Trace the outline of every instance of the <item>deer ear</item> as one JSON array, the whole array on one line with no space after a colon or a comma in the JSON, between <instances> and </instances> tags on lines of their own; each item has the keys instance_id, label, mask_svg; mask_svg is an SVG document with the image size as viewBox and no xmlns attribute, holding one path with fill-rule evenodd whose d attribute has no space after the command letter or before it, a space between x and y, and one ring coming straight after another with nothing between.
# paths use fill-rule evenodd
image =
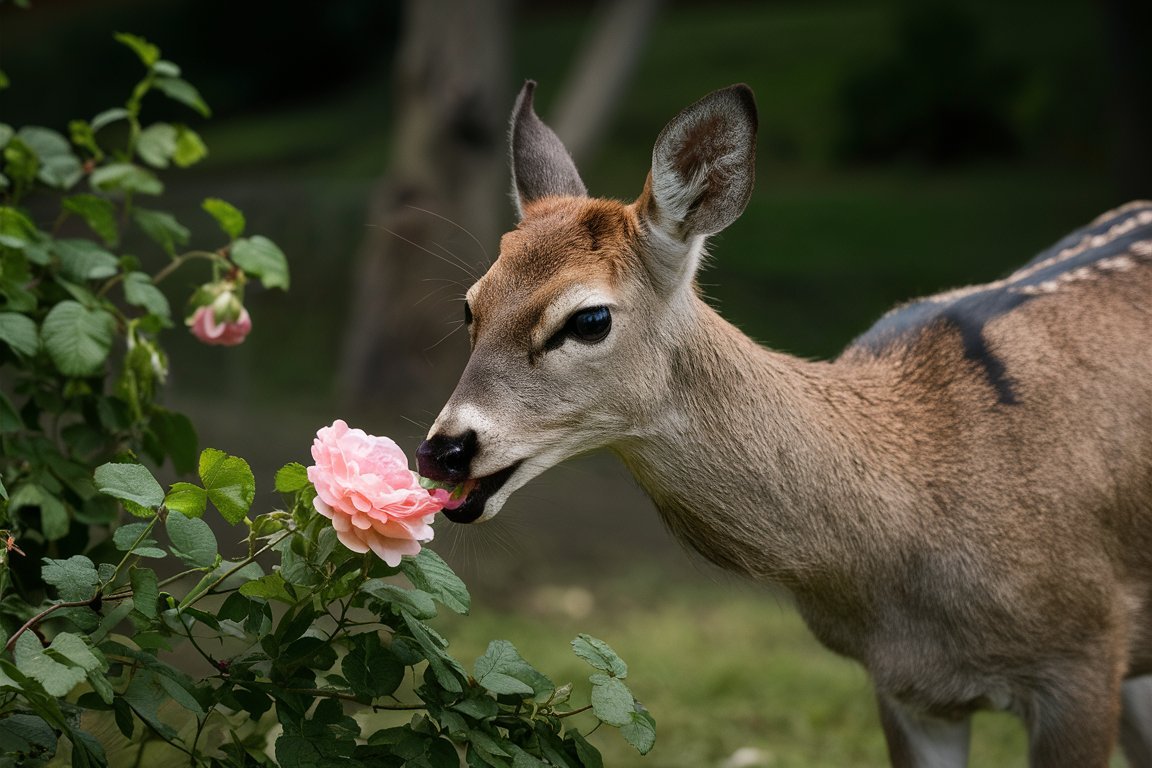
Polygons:
<instances>
[{"instance_id":1,"label":"deer ear","mask_svg":"<svg viewBox=\"0 0 1152 768\"><path fill-rule=\"evenodd\" d=\"M533 110L533 95L536 83L530 79L523 86L513 110L510 128L510 142L513 195L516 204L518 217L522 218L524 207L532 201L550 196L565 196L582 197L588 194L570 155L556 134L540 120Z\"/></svg>"},{"instance_id":2,"label":"deer ear","mask_svg":"<svg viewBox=\"0 0 1152 768\"><path fill-rule=\"evenodd\" d=\"M682 111L661 132L654 147L651 172L639 206L650 225L682 242L719 232L735 221L745 208L753 187L757 114L753 93L747 85L739 84L712 93Z\"/></svg>"}]
</instances>

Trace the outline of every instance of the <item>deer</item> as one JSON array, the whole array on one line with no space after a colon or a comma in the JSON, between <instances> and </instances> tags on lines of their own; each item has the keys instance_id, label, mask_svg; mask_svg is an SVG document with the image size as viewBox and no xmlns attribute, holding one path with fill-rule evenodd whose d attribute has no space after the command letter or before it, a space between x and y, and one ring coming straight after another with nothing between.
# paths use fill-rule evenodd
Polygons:
<instances>
[{"instance_id":1,"label":"deer","mask_svg":"<svg viewBox=\"0 0 1152 768\"><path fill-rule=\"evenodd\" d=\"M957 768L968 763L971 714L986 709L1013 712L1027 728L1031 767L1105 767L1118 743L1131 766L1152 766L1152 202L1133 202L1104 214L1002 279L909 301L887 313L832 360L805 360L761 346L724 319L704 299L697 281L708 239L740 217L753 190L757 112L752 91L742 84L715 91L683 110L658 134L643 189L632 203L591 197L562 141L533 111L534 82L527 81L514 106L509 133L515 228L502 236L498 257L465 295L464 313L472 348L459 382L415 454L422 476L464 485L469 495L448 517L462 524L492 519L516 489L567 458L603 448L621 457L677 539L722 568L786 590L812 633L824 646L863 665L873 685L891 764L899 768Z\"/></svg>"}]
</instances>

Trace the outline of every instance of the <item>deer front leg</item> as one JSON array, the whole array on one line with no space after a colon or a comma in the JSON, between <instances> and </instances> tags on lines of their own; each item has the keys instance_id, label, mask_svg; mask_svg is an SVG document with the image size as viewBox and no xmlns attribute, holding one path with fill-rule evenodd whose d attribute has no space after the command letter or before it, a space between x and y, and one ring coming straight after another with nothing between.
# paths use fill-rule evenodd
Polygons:
<instances>
[{"instance_id":1,"label":"deer front leg","mask_svg":"<svg viewBox=\"0 0 1152 768\"><path fill-rule=\"evenodd\" d=\"M1120 742L1128 764L1132 768L1142 768L1152 765L1152 677L1147 676L1126 680L1122 688L1122 709L1120 729Z\"/></svg>"},{"instance_id":2,"label":"deer front leg","mask_svg":"<svg viewBox=\"0 0 1152 768\"><path fill-rule=\"evenodd\" d=\"M970 717L953 720L935 718L912 711L880 694L878 698L881 721L887 743L891 763L894 768L963 768L967 767L970 739Z\"/></svg>"}]
</instances>

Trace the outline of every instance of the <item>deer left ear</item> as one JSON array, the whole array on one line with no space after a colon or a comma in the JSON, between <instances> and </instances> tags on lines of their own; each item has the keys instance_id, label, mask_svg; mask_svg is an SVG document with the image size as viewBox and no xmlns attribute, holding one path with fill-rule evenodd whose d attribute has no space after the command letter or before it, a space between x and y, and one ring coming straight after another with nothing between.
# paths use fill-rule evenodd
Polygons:
<instances>
[{"instance_id":1,"label":"deer left ear","mask_svg":"<svg viewBox=\"0 0 1152 768\"><path fill-rule=\"evenodd\" d=\"M511 166L513 183L513 196L516 203L518 218L523 218L523 208L530 202L549 196L585 197L587 190L578 173L573 160L557 135L538 118L533 109L533 95L536 83L529 79L522 88L513 110L510 129Z\"/></svg>"},{"instance_id":2,"label":"deer left ear","mask_svg":"<svg viewBox=\"0 0 1152 768\"><path fill-rule=\"evenodd\" d=\"M753 188L757 113L752 90L742 83L712 93L685 109L666 126L657 139L653 152L652 168L644 193L638 202L642 213L652 226L685 243L695 237L715 234L733 223L744 210Z\"/></svg>"}]
</instances>

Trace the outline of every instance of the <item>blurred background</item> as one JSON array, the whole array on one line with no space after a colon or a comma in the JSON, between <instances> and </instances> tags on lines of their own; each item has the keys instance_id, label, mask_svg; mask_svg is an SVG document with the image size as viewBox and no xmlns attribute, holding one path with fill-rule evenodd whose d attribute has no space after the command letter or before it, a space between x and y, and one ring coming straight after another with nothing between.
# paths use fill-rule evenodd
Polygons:
<instances>
[{"instance_id":1,"label":"blurred background","mask_svg":"<svg viewBox=\"0 0 1152 768\"><path fill-rule=\"evenodd\" d=\"M1131 0L791 0L782 2L339 0L303 5L200 0L36 0L29 9L0 3L0 64L12 83L0 96L0 122L57 128L123 102L140 73L135 57L111 38L118 30L145 36L180 66L214 111L209 120L159 98L145 105L145 118L185 121L204 137L210 156L191 170L167 174L167 205L197 236L215 231L198 204L205 196L222 196L246 212L250 232L268 235L290 256L292 291L248 294L255 331L239 349L204 348L180 328L169 333L172 368L169 404L192 415L203 444L248 457L267 488L276 466L308 460L313 432L336 418L395 439L411 454L450 392L467 358L467 336L460 328L463 291L496 255L499 233L512 226L504 131L513 98L524 78L538 79L537 109L569 145L593 194L630 200L642 189L654 136L677 111L713 89L743 80L757 93L761 117L756 191L743 218L715 239L702 288L724 315L765 344L805 357L830 357L895 302L970 282L994 279L1109 207L1152 193L1152 4ZM475 528L440 523L434 548L452 563L478 596L472 617L445 627L462 659L475 657L491 637L507 637L544 670L585 674L567 659L567 641L579 630L605 638L630 662L632 687L660 724L657 749L640 760L616 737L601 740L609 766L829 766L885 764L883 745L864 674L812 641L781 595L742 583L686 554L664 531L650 503L611 457L593 456L566 463L518 492L495 521ZM1024 765L1024 741L1015 724L992 716L978 722L973 765ZM171 280L170 297L181 303L198 280Z\"/></svg>"}]
</instances>

